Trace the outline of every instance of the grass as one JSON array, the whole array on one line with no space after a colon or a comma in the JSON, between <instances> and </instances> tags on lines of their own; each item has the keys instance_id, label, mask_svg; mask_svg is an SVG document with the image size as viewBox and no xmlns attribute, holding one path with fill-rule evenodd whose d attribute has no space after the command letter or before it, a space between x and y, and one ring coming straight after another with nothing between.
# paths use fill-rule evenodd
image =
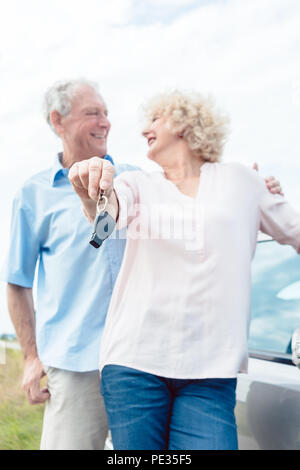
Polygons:
<instances>
[{"instance_id":1,"label":"grass","mask_svg":"<svg viewBox=\"0 0 300 470\"><path fill-rule=\"evenodd\" d=\"M17 350L6 349L6 364L0 366L0 450L38 450L40 446L40 442L43 417L44 405L29 405L25 394L21 387L23 375L23 360L21 352Z\"/></svg>"}]
</instances>

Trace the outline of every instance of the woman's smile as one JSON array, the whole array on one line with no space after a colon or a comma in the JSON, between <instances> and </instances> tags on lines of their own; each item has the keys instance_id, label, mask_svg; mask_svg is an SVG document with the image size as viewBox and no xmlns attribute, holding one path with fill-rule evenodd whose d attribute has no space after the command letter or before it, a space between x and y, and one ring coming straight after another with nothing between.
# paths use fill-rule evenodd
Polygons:
<instances>
[{"instance_id":1,"label":"woman's smile","mask_svg":"<svg viewBox=\"0 0 300 470\"><path fill-rule=\"evenodd\" d=\"M154 141L155 143L156 138L151 136L152 137L148 137L147 141L148 139L148 145L151 146L151 143L152 145Z\"/></svg>"}]
</instances>

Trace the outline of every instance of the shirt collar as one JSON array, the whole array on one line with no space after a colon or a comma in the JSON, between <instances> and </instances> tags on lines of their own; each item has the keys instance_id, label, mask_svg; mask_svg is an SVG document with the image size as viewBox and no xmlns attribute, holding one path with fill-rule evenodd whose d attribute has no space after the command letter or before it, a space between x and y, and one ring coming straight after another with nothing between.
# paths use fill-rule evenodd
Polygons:
<instances>
[{"instance_id":1,"label":"shirt collar","mask_svg":"<svg viewBox=\"0 0 300 470\"><path fill-rule=\"evenodd\" d=\"M64 177L68 179L68 177L69 169L62 166L62 153L58 153L53 164L50 175L50 180L51 186L55 186L55 182L60 178ZM104 159L110 161L114 166L114 162L111 156L107 155L105 155Z\"/></svg>"}]
</instances>

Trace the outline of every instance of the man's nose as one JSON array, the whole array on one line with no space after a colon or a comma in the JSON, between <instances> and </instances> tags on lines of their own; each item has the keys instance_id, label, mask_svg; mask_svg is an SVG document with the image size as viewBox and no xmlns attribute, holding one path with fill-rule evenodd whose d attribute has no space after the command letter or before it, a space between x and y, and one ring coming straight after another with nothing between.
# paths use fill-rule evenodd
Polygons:
<instances>
[{"instance_id":1,"label":"man's nose","mask_svg":"<svg viewBox=\"0 0 300 470\"><path fill-rule=\"evenodd\" d=\"M99 115L98 117L97 124L101 127L110 128L110 122L107 117L108 116L103 115Z\"/></svg>"}]
</instances>

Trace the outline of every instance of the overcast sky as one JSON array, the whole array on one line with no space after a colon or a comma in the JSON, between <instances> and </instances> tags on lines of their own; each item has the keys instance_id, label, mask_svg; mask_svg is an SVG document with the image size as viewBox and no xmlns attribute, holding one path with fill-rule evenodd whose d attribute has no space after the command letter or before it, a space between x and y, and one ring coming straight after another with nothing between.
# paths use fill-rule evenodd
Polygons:
<instances>
[{"instance_id":1,"label":"overcast sky","mask_svg":"<svg viewBox=\"0 0 300 470\"><path fill-rule=\"evenodd\" d=\"M214 95L219 106L231 116L231 135L224 154L224 161L238 161L250 166L257 160L262 175L275 174L281 181L287 197L295 207L300 205L300 146L299 142L300 106L300 0L50 0L11 0L2 7L0 22L0 63L1 95L0 119L1 149L0 223L1 263L3 263L9 239L9 226L11 203L14 193L27 177L51 165L60 144L43 119L42 104L44 91L56 80L83 77L97 81L108 106L112 127L109 140L109 152L117 161L132 163L148 169L153 168L146 159L146 144L140 134L140 105L154 93L175 88L198 91ZM5 289L1 284L0 295L0 332L12 332L5 306Z\"/></svg>"}]
</instances>

